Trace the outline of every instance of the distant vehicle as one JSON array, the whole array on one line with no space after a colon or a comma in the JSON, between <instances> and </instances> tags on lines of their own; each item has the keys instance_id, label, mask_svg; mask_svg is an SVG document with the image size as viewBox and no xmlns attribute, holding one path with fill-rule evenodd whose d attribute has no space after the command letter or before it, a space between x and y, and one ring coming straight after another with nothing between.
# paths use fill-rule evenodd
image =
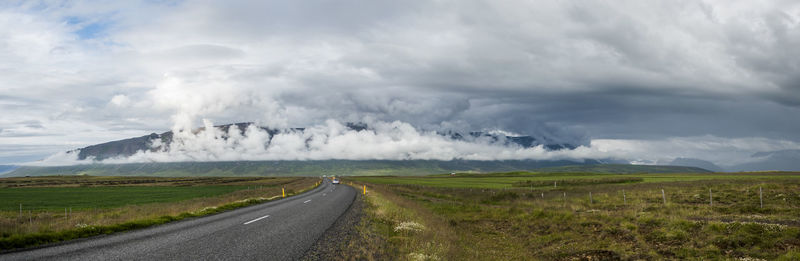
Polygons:
<instances>
[{"instance_id":1,"label":"distant vehicle","mask_svg":"<svg viewBox=\"0 0 800 261\"><path fill-rule=\"evenodd\" d=\"M338 178L334 178L332 181L332 184L340 184L340 182Z\"/></svg>"}]
</instances>

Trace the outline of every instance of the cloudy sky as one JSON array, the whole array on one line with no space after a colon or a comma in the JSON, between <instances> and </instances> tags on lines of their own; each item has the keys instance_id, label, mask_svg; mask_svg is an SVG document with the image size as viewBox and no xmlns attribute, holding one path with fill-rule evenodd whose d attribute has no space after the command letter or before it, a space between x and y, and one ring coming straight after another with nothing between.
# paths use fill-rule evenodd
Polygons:
<instances>
[{"instance_id":1,"label":"cloudy sky","mask_svg":"<svg viewBox=\"0 0 800 261\"><path fill-rule=\"evenodd\" d=\"M331 120L339 122L400 122L421 130L502 130L512 133L551 136L585 146L593 152L644 163L665 162L677 157L699 158L723 165L733 165L755 152L800 149L800 25L800 3L793 1L666 0L662 1L313 1L11 1L0 2L0 164L38 160L51 154L96 143L203 124L203 118L218 124L249 121L272 127L329 126Z\"/></svg>"}]
</instances>

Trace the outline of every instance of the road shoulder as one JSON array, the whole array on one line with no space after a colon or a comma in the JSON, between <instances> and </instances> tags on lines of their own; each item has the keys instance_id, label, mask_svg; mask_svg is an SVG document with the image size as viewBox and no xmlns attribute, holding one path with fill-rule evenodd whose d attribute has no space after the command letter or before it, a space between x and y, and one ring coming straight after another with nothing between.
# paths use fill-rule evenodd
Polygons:
<instances>
[{"instance_id":1,"label":"road shoulder","mask_svg":"<svg viewBox=\"0 0 800 261\"><path fill-rule=\"evenodd\" d=\"M359 224L362 222L364 215L363 209L364 203L362 195L359 193L346 212L339 217L333 225L324 232L324 233L305 254L301 260L347 260L351 255L353 250L348 248L352 242L356 242L361 239L358 229Z\"/></svg>"}]
</instances>

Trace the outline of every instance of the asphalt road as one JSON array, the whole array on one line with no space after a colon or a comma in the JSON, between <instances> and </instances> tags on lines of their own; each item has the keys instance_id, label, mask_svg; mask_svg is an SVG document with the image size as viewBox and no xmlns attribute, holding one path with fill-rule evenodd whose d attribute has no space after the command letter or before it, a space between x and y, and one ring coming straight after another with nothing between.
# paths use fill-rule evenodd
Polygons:
<instances>
[{"instance_id":1,"label":"asphalt road","mask_svg":"<svg viewBox=\"0 0 800 261\"><path fill-rule=\"evenodd\" d=\"M0 255L0 260L292 260L300 258L352 203L357 192L347 185L333 185L327 180L314 190L292 197L222 213L206 217L171 223L159 226L117 234L73 241L52 246Z\"/></svg>"}]
</instances>

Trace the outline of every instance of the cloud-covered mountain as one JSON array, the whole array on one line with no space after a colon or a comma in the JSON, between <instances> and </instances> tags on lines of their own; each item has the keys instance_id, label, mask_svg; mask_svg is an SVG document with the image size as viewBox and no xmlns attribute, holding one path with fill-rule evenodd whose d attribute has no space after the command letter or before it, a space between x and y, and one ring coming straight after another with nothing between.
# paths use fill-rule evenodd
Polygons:
<instances>
[{"instance_id":1,"label":"cloud-covered mountain","mask_svg":"<svg viewBox=\"0 0 800 261\"><path fill-rule=\"evenodd\" d=\"M462 132L452 131L419 131L407 124L397 122L391 123L378 123L376 127L361 123L347 123L343 125L331 120L326 125L309 128L296 128L278 129L260 126L252 122L220 125L215 126L208 122L205 127L187 130L168 131L160 134L154 133L144 136L93 145L67 152L66 157L75 157L78 161L119 163L140 162L205 161L267 160L321 160L336 159L359 160L452 160L457 159L480 160L566 160L584 161L575 157L544 155L551 152L576 150L581 145L558 140L550 137L537 137L525 135L515 135L499 131Z\"/></svg>"},{"instance_id":2,"label":"cloud-covered mountain","mask_svg":"<svg viewBox=\"0 0 800 261\"><path fill-rule=\"evenodd\" d=\"M724 170L723 168L709 161L699 159L691 158L684 158L676 158L667 165L674 166L679 166L696 167L716 172L723 172Z\"/></svg>"},{"instance_id":3,"label":"cloud-covered mountain","mask_svg":"<svg viewBox=\"0 0 800 261\"><path fill-rule=\"evenodd\" d=\"M731 170L738 171L767 171L771 170L782 171L796 171L800 170L800 150L779 150L781 151L760 152L756 153L751 156L751 161L730 167Z\"/></svg>"},{"instance_id":4,"label":"cloud-covered mountain","mask_svg":"<svg viewBox=\"0 0 800 261\"><path fill-rule=\"evenodd\" d=\"M2 174L13 171L19 167L15 165L0 165L0 174Z\"/></svg>"},{"instance_id":5,"label":"cloud-covered mountain","mask_svg":"<svg viewBox=\"0 0 800 261\"><path fill-rule=\"evenodd\" d=\"M115 161L114 155L133 155L118 161L301 160L334 158L423 159L612 159L653 165L680 157L704 160L725 167L760 161L750 156L757 151L800 150L800 121L790 120L800 115L800 66L799 1L553 1L226 1L183 0L179 1L34 1L0 1L0 109L0 164L24 163L78 147L142 135L172 126L174 139L167 149L160 130L156 139L145 137L108 151L106 145L85 149L82 156ZM269 128L308 127L307 131L252 132L255 136L221 139L224 133L177 133L180 125L190 130L202 119L226 123L254 120ZM469 131L488 131L494 128L535 137L542 147L516 148ZM465 139L452 139L399 124L379 126L372 121L399 121L426 130L457 130ZM368 122L375 132L355 132L333 125L316 126L330 119L342 122ZM552 149L548 145L573 144L575 149ZM67 163L82 155L61 153Z\"/></svg>"}]
</instances>

